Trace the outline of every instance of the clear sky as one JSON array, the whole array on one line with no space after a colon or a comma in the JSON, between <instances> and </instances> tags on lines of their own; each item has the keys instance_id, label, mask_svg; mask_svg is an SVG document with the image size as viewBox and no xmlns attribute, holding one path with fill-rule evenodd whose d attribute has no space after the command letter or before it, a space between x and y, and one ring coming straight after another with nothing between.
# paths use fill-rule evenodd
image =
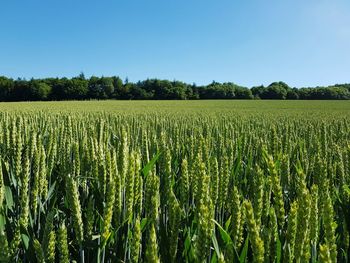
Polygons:
<instances>
[{"instance_id":1,"label":"clear sky","mask_svg":"<svg viewBox=\"0 0 350 263\"><path fill-rule=\"evenodd\" d=\"M281 80L295 87L323 85L350 82L350 0L344 0L98 0L1 0L0 5L0 74L15 78L76 76L83 71L87 77L91 75L104 76L116 75L134 81L155 77L164 79L185 81L189 83L206 84L214 80L222 82L230 81L247 86L259 85Z\"/></svg>"}]
</instances>

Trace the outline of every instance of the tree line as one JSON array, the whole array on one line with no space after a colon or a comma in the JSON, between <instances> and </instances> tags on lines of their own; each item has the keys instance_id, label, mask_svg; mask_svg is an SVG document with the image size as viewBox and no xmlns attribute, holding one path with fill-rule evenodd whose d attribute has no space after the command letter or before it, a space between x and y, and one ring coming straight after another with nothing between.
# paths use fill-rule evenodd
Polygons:
<instances>
[{"instance_id":1,"label":"tree line","mask_svg":"<svg viewBox=\"0 0 350 263\"><path fill-rule=\"evenodd\" d=\"M332 86L320 87L293 88L282 82L274 82L267 86L258 86L250 88L240 86L230 82L225 83L213 82L208 85L200 86L179 81L174 81L155 79L149 79L133 83L115 76L111 77L99 77L93 76L87 79L82 73L79 76L71 78L54 78L32 79L28 80L19 78L15 80L4 76L0 76L0 101L71 100L108 99L133 100L147 99L152 100L157 100L166 99L170 100L217 99L264 99L295 100L299 99L304 100L320 100L324 99L337 100L341 100L350 99L350 84L337 84Z\"/></svg>"}]
</instances>

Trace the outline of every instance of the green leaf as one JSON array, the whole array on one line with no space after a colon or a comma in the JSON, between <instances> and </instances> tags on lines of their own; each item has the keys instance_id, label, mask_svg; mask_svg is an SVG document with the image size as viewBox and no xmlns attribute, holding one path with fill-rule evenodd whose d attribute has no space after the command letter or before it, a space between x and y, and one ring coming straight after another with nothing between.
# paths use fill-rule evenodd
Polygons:
<instances>
[{"instance_id":1,"label":"green leaf","mask_svg":"<svg viewBox=\"0 0 350 263\"><path fill-rule=\"evenodd\" d=\"M29 223L31 228L33 228L34 222L33 223L33 218L30 212L29 217Z\"/></svg>"},{"instance_id":2,"label":"green leaf","mask_svg":"<svg viewBox=\"0 0 350 263\"><path fill-rule=\"evenodd\" d=\"M217 226L219 230L220 234L221 237L227 246L233 244L232 240L230 236L222 227L216 220L212 219L212 220Z\"/></svg>"},{"instance_id":3,"label":"green leaf","mask_svg":"<svg viewBox=\"0 0 350 263\"><path fill-rule=\"evenodd\" d=\"M142 218L140 224L141 232L145 232L144 231L146 228L148 221L148 219L146 218Z\"/></svg>"},{"instance_id":4,"label":"green leaf","mask_svg":"<svg viewBox=\"0 0 350 263\"><path fill-rule=\"evenodd\" d=\"M227 232L231 223L231 217L232 219L231 215L225 223L225 229Z\"/></svg>"},{"instance_id":5,"label":"green leaf","mask_svg":"<svg viewBox=\"0 0 350 263\"><path fill-rule=\"evenodd\" d=\"M219 256L221 254L218 243L214 232L212 235L212 240L216 254Z\"/></svg>"},{"instance_id":6,"label":"green leaf","mask_svg":"<svg viewBox=\"0 0 350 263\"><path fill-rule=\"evenodd\" d=\"M12 209L14 205L12 192L10 187L9 186L5 186L5 197L7 208L12 211Z\"/></svg>"},{"instance_id":7,"label":"green leaf","mask_svg":"<svg viewBox=\"0 0 350 263\"><path fill-rule=\"evenodd\" d=\"M53 184L52 183L48 192L47 197L43 204L44 205L49 201L52 195L54 190L55 190L56 180Z\"/></svg>"},{"instance_id":8,"label":"green leaf","mask_svg":"<svg viewBox=\"0 0 350 263\"><path fill-rule=\"evenodd\" d=\"M6 221L5 218L1 212L0 215L0 232L4 230L5 228Z\"/></svg>"},{"instance_id":9,"label":"green leaf","mask_svg":"<svg viewBox=\"0 0 350 263\"><path fill-rule=\"evenodd\" d=\"M216 220L212 219L212 220L217 226L219 230L220 234L220 235L223 240L224 241L227 248L233 250L234 254L233 252L234 258L234 262L240 262L237 251L230 236L227 232L227 231L222 228L222 227Z\"/></svg>"},{"instance_id":10,"label":"green leaf","mask_svg":"<svg viewBox=\"0 0 350 263\"><path fill-rule=\"evenodd\" d=\"M25 234L21 234L21 237L26 250L28 250L29 244L29 237Z\"/></svg>"},{"instance_id":11,"label":"green leaf","mask_svg":"<svg viewBox=\"0 0 350 263\"><path fill-rule=\"evenodd\" d=\"M195 237L191 237L191 230L190 228L186 228L185 233L186 231L186 238L184 244L184 249L183 254L186 258L188 263L189 262L193 262L195 257L194 252L194 250L192 244L192 238L196 238Z\"/></svg>"},{"instance_id":12,"label":"green leaf","mask_svg":"<svg viewBox=\"0 0 350 263\"><path fill-rule=\"evenodd\" d=\"M316 263L317 261L317 247L316 245L312 243L311 250L311 261L312 263Z\"/></svg>"},{"instance_id":13,"label":"green leaf","mask_svg":"<svg viewBox=\"0 0 350 263\"><path fill-rule=\"evenodd\" d=\"M156 162L159 158L161 154L161 152L158 152L146 165L141 171L144 177L147 177L148 174L151 170Z\"/></svg>"},{"instance_id":14,"label":"green leaf","mask_svg":"<svg viewBox=\"0 0 350 263\"><path fill-rule=\"evenodd\" d=\"M217 257L216 253L212 255L214 256L211 257L211 259L210 263L217 263L218 259L217 261Z\"/></svg>"},{"instance_id":15,"label":"green leaf","mask_svg":"<svg viewBox=\"0 0 350 263\"><path fill-rule=\"evenodd\" d=\"M277 241L277 263L280 263L281 261L282 248L280 239L279 238L278 236Z\"/></svg>"},{"instance_id":16,"label":"green leaf","mask_svg":"<svg viewBox=\"0 0 350 263\"><path fill-rule=\"evenodd\" d=\"M14 174L14 172L12 172L8 174L9 179L11 183L14 187L16 189L20 186L21 182L18 180L17 179ZM9 170L7 171L10 171L10 167L9 165Z\"/></svg>"},{"instance_id":17,"label":"green leaf","mask_svg":"<svg viewBox=\"0 0 350 263\"><path fill-rule=\"evenodd\" d=\"M248 235L245 241L245 243L240 256L239 258L239 262L241 263L245 263L247 258L248 251L249 239L249 235Z\"/></svg>"},{"instance_id":18,"label":"green leaf","mask_svg":"<svg viewBox=\"0 0 350 263\"><path fill-rule=\"evenodd\" d=\"M191 244L191 238L189 234L190 233L188 233L184 243L185 251L189 251Z\"/></svg>"}]
</instances>

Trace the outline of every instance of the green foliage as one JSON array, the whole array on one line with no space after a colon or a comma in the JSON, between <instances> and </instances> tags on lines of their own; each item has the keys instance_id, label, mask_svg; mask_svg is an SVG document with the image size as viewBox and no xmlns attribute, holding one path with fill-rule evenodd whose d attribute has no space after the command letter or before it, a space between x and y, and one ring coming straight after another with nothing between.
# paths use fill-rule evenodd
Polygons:
<instances>
[{"instance_id":1,"label":"green foliage","mask_svg":"<svg viewBox=\"0 0 350 263\"><path fill-rule=\"evenodd\" d=\"M98 100L102 99L139 100L185 100L208 99L252 99L295 100L299 99L316 100L345 100L350 99L350 84L338 84L326 87L304 88L299 89L289 87L285 82L273 82L268 87L260 86L252 87L251 89L229 82L221 83L214 81L208 85L200 86L179 81L174 81L155 79L149 79L135 83L127 81L123 82L118 76L108 77L101 77L91 76L90 79L86 79L83 73L78 76L70 79L66 78L56 78L32 79L29 81L22 79L15 80L0 75L0 101L25 101L48 100L82 100L93 99Z\"/></svg>"}]
</instances>

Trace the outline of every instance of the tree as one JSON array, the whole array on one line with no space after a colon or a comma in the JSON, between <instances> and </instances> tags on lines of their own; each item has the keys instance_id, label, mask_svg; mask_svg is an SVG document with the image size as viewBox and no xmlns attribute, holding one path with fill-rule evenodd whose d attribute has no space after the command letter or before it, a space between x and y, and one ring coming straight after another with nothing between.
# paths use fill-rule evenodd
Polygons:
<instances>
[{"instance_id":1,"label":"tree","mask_svg":"<svg viewBox=\"0 0 350 263\"><path fill-rule=\"evenodd\" d=\"M114 98L120 99L122 95L121 93L122 93L123 86L123 82L121 78L117 77L113 76L115 77L112 77L113 84L114 88L114 92L113 97Z\"/></svg>"},{"instance_id":2,"label":"tree","mask_svg":"<svg viewBox=\"0 0 350 263\"><path fill-rule=\"evenodd\" d=\"M88 89L88 81L83 78L79 78L74 78L66 83L64 90L65 97L69 97L71 99L77 99L75 100L85 99L87 96L89 90Z\"/></svg>"},{"instance_id":3,"label":"tree","mask_svg":"<svg viewBox=\"0 0 350 263\"><path fill-rule=\"evenodd\" d=\"M52 89L49 85L43 82L36 80L32 80L30 81L29 90L29 95L28 99L33 100L46 100L48 99Z\"/></svg>"},{"instance_id":4,"label":"tree","mask_svg":"<svg viewBox=\"0 0 350 263\"><path fill-rule=\"evenodd\" d=\"M24 79L13 80L4 76L0 76L0 101L52 100L72 100L95 99L168 99L184 100L189 99L251 99L255 98L268 99L288 99L292 100L301 99L305 100L326 99L338 100L343 99L350 99L350 84L338 84L326 87L304 88L290 88L285 82L273 82L268 87L260 86L256 86L249 89L245 87L237 85L231 82L220 83L215 81L205 86L197 86L195 83L191 85L177 80L172 81L156 79L149 79L135 83L130 82L127 78L124 83L118 76L108 77L97 77L93 76L87 80L82 72L79 76L70 79L66 78L56 78L32 79L28 81Z\"/></svg>"},{"instance_id":5,"label":"tree","mask_svg":"<svg viewBox=\"0 0 350 263\"><path fill-rule=\"evenodd\" d=\"M89 98L96 99L103 99L112 98L112 95L114 91L113 80L112 78L103 77L99 78L94 76L90 78L89 83Z\"/></svg>"},{"instance_id":6,"label":"tree","mask_svg":"<svg viewBox=\"0 0 350 263\"><path fill-rule=\"evenodd\" d=\"M271 83L260 95L260 98L265 99L286 99L288 88L289 90L289 86L283 82L273 82L275 83Z\"/></svg>"},{"instance_id":7,"label":"tree","mask_svg":"<svg viewBox=\"0 0 350 263\"><path fill-rule=\"evenodd\" d=\"M350 99L350 93L348 89L347 88L339 87L321 87L312 89L311 88L309 100L310 99L318 99L322 100L331 99L335 100L344 99Z\"/></svg>"},{"instance_id":8,"label":"tree","mask_svg":"<svg viewBox=\"0 0 350 263\"><path fill-rule=\"evenodd\" d=\"M287 94L286 99L291 100L295 100L299 99L298 89L294 88L293 89L289 89L287 92Z\"/></svg>"},{"instance_id":9,"label":"tree","mask_svg":"<svg viewBox=\"0 0 350 263\"><path fill-rule=\"evenodd\" d=\"M306 88L302 88L298 89L299 100L300 99L304 100L309 99L310 93L310 89Z\"/></svg>"},{"instance_id":10,"label":"tree","mask_svg":"<svg viewBox=\"0 0 350 263\"><path fill-rule=\"evenodd\" d=\"M11 97L12 99L10 100L15 101L25 101L30 100L30 96L29 83L27 80L18 78L15 82L14 80L14 86L13 91Z\"/></svg>"},{"instance_id":11,"label":"tree","mask_svg":"<svg viewBox=\"0 0 350 263\"><path fill-rule=\"evenodd\" d=\"M261 94L263 93L266 88L262 85L258 86L255 86L251 88L251 91L254 97L257 98L261 98Z\"/></svg>"},{"instance_id":12,"label":"tree","mask_svg":"<svg viewBox=\"0 0 350 263\"><path fill-rule=\"evenodd\" d=\"M233 84L231 83L223 83L223 84L213 81L212 83L205 87L204 88L201 93L201 98L208 99L231 99L235 98L235 88Z\"/></svg>"},{"instance_id":13,"label":"tree","mask_svg":"<svg viewBox=\"0 0 350 263\"><path fill-rule=\"evenodd\" d=\"M11 100L11 96L14 88L14 83L12 79L7 78L3 76L0 76L0 101L7 101Z\"/></svg>"},{"instance_id":14,"label":"tree","mask_svg":"<svg viewBox=\"0 0 350 263\"><path fill-rule=\"evenodd\" d=\"M241 87L237 87L235 92L236 94L236 98L239 99L253 99L254 97L251 90L247 88Z\"/></svg>"}]
</instances>

